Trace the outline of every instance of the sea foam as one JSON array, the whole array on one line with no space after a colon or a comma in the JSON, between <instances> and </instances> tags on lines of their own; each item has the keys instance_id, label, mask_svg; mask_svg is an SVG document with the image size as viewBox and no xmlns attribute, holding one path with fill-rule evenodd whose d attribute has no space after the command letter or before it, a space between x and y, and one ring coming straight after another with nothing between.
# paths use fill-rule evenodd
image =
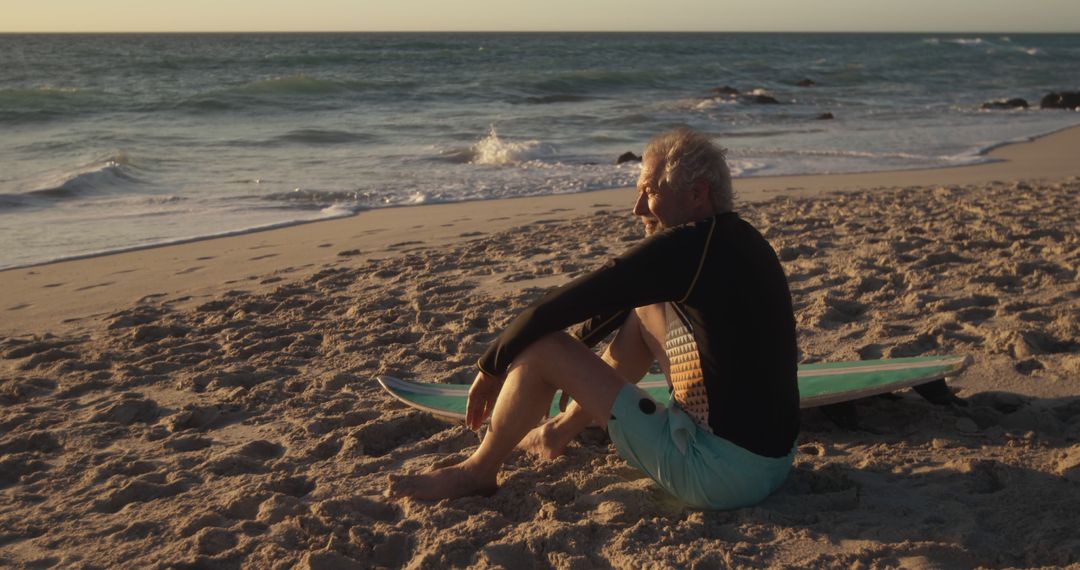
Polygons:
<instances>
[{"instance_id":1,"label":"sea foam","mask_svg":"<svg viewBox=\"0 0 1080 570\"><path fill-rule=\"evenodd\" d=\"M547 145L535 140L522 141L518 142L504 140L499 137L495 126L491 125L489 134L471 147L472 155L470 162L474 164L489 165L503 165L514 164L551 156L555 154L555 149L551 145Z\"/></svg>"}]
</instances>

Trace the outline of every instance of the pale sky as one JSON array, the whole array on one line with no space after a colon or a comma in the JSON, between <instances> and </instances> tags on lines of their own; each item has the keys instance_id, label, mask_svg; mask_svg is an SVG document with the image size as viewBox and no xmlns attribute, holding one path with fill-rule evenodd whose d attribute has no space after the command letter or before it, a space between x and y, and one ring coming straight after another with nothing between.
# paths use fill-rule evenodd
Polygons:
<instances>
[{"instance_id":1,"label":"pale sky","mask_svg":"<svg viewBox=\"0 0 1080 570\"><path fill-rule=\"evenodd\" d=\"M0 32L282 31L761 31L1080 32L1080 0L591 0L183 0L171 3L160 0L0 0Z\"/></svg>"}]
</instances>

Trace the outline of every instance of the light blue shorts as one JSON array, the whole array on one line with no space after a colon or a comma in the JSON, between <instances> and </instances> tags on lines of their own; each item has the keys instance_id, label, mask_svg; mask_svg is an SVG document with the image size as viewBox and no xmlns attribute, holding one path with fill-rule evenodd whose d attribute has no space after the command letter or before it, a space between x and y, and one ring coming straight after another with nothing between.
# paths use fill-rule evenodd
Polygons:
<instances>
[{"instance_id":1,"label":"light blue shorts","mask_svg":"<svg viewBox=\"0 0 1080 570\"><path fill-rule=\"evenodd\" d=\"M652 478L664 489L682 501L694 507L712 509L729 509L753 505L763 500L780 486L788 476L794 457L794 449L786 457L772 458L758 455L700 428L677 404L667 407L656 402L637 386L629 384L621 389L613 406L608 424L608 431L619 455Z\"/></svg>"}]
</instances>

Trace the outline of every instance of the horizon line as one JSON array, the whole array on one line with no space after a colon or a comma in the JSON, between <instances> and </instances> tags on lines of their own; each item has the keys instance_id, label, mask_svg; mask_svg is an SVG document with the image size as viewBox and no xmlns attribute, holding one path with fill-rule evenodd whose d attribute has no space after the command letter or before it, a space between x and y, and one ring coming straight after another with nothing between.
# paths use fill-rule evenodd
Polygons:
<instances>
[{"instance_id":1,"label":"horizon line","mask_svg":"<svg viewBox=\"0 0 1080 570\"><path fill-rule=\"evenodd\" d=\"M20 31L0 30L0 35L46 35L133 34L344 34L413 33L450 34L454 33L529 34L549 34L553 33L574 34L769 34L970 34L1080 34L1080 30L1074 31L958 30L420 30L401 30L137 30L111 30L60 31L54 30Z\"/></svg>"}]
</instances>

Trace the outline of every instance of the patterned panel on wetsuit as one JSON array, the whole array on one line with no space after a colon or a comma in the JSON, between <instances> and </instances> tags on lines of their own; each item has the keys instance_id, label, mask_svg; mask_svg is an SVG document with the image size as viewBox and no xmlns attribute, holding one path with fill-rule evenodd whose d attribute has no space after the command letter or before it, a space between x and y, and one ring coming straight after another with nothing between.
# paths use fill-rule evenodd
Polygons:
<instances>
[{"instance_id":1,"label":"patterned panel on wetsuit","mask_svg":"<svg viewBox=\"0 0 1080 570\"><path fill-rule=\"evenodd\" d=\"M666 333L665 350L669 360L671 380L673 389L673 398L693 419L697 425L710 432L708 399L697 344L688 326L672 303L666 303L667 329Z\"/></svg>"}]
</instances>

